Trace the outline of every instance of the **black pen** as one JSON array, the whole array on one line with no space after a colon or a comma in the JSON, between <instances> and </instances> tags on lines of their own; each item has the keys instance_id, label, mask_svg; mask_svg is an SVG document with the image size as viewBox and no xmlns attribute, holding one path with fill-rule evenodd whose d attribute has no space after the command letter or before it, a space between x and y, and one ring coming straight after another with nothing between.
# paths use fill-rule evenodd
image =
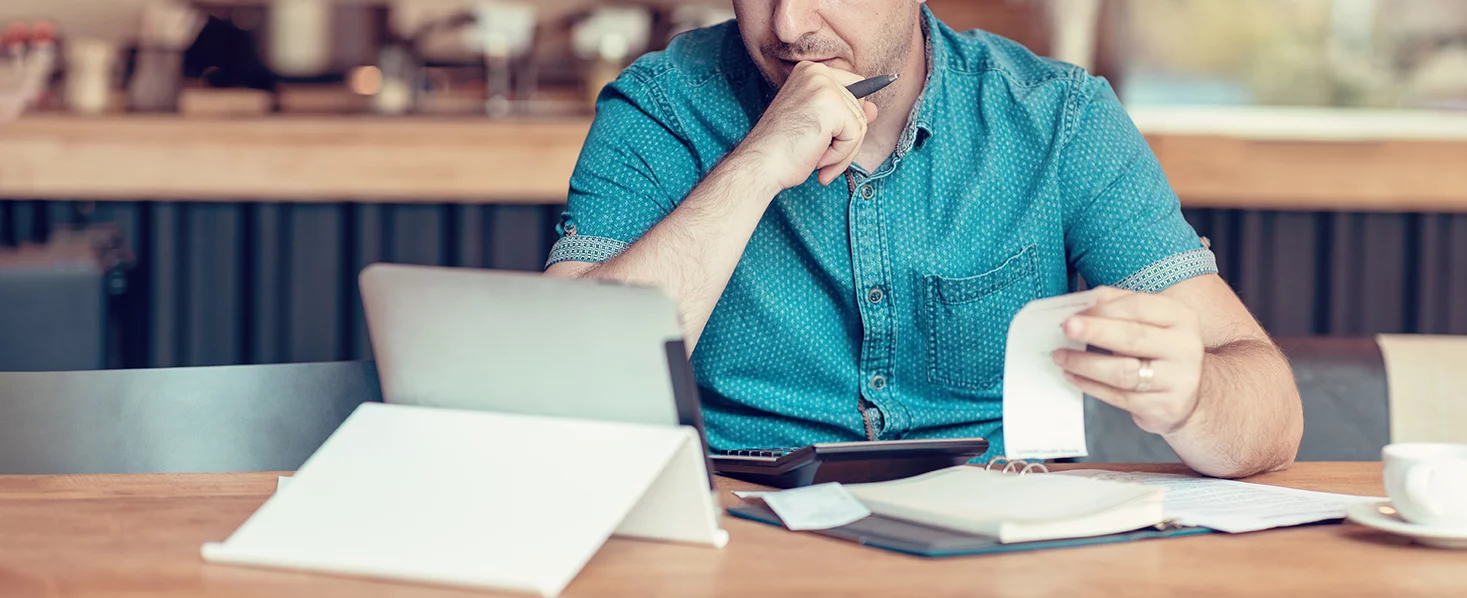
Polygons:
<instances>
[{"instance_id":1,"label":"black pen","mask_svg":"<svg viewBox=\"0 0 1467 598\"><path fill-rule=\"evenodd\" d=\"M847 89L855 98L860 99L875 93L883 89L898 79L900 74L892 74L890 75L881 75L860 81L847 87Z\"/></svg>"}]
</instances>

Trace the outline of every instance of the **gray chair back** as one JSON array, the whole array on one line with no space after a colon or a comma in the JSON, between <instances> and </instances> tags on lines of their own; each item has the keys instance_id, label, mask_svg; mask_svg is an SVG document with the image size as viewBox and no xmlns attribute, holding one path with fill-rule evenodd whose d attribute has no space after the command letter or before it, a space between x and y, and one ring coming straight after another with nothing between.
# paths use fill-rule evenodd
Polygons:
<instances>
[{"instance_id":1,"label":"gray chair back","mask_svg":"<svg viewBox=\"0 0 1467 598\"><path fill-rule=\"evenodd\" d=\"M1318 338L1279 338L1278 343L1290 361L1300 389L1305 425L1297 461L1374 461L1380 459L1380 451L1390 440L1389 397L1384 361L1374 338ZM1078 461L1100 463L1145 462L1177 462L1178 458L1162 438L1139 430L1128 413L1087 396L1086 401L1086 419L1089 456Z\"/></svg>"},{"instance_id":2,"label":"gray chair back","mask_svg":"<svg viewBox=\"0 0 1467 598\"><path fill-rule=\"evenodd\" d=\"M382 400L375 365L368 361L323 363L58 372L0 372L0 474L63 474L276 471L297 469L360 403Z\"/></svg>"},{"instance_id":3,"label":"gray chair back","mask_svg":"<svg viewBox=\"0 0 1467 598\"><path fill-rule=\"evenodd\" d=\"M92 268L72 265L67 267L24 269L0 268L0 371L88 370L106 368L107 311L104 273Z\"/></svg>"}]
</instances>

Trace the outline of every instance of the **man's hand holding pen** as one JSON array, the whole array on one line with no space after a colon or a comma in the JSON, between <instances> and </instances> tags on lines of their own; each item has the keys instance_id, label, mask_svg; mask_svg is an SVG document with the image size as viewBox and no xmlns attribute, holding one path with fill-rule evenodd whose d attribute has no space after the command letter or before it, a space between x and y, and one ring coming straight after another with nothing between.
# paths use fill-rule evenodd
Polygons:
<instances>
[{"instance_id":1,"label":"man's hand holding pen","mask_svg":"<svg viewBox=\"0 0 1467 598\"><path fill-rule=\"evenodd\" d=\"M777 186L774 193L803 184L813 172L818 171L820 184L827 185L841 176L855 159L865 138L868 125L878 114L875 104L856 97L870 95L896 78L891 76L863 80L860 75L812 62L801 62L792 71L787 81L751 132L733 152L741 158L751 158L757 162L770 184Z\"/></svg>"}]
</instances>

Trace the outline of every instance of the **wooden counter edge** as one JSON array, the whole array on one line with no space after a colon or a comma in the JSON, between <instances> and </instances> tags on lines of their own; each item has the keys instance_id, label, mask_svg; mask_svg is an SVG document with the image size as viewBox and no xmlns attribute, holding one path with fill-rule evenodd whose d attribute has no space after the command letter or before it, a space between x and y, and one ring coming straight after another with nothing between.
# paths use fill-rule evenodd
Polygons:
<instances>
[{"instance_id":1,"label":"wooden counter edge","mask_svg":"<svg viewBox=\"0 0 1467 598\"><path fill-rule=\"evenodd\" d=\"M0 198L23 199L165 201L560 204L567 195L569 179L591 122L586 119L492 120L456 118L332 118L290 117L235 119L121 116L92 118L37 115L0 127Z\"/></svg>"},{"instance_id":2,"label":"wooden counter edge","mask_svg":"<svg viewBox=\"0 0 1467 598\"><path fill-rule=\"evenodd\" d=\"M172 201L563 204L572 172L591 122L588 118L499 121L476 118L280 117L245 119L203 119L161 116L72 117L34 116L0 127L0 198L17 199ZM1413 139L1357 141L1264 140L1204 134L1151 134L1146 136L1184 207L1373 212L1467 212L1467 141Z\"/></svg>"}]
</instances>

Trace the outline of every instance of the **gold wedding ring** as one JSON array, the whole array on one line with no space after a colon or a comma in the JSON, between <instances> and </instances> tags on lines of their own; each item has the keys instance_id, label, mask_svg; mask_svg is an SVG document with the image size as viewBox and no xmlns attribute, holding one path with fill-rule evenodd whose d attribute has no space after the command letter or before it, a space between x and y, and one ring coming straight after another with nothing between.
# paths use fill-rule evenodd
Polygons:
<instances>
[{"instance_id":1,"label":"gold wedding ring","mask_svg":"<svg viewBox=\"0 0 1467 598\"><path fill-rule=\"evenodd\" d=\"M1151 359L1141 359L1139 363L1139 368L1137 374L1137 383L1134 389L1135 392L1145 392L1149 391L1153 381L1155 373Z\"/></svg>"}]
</instances>

